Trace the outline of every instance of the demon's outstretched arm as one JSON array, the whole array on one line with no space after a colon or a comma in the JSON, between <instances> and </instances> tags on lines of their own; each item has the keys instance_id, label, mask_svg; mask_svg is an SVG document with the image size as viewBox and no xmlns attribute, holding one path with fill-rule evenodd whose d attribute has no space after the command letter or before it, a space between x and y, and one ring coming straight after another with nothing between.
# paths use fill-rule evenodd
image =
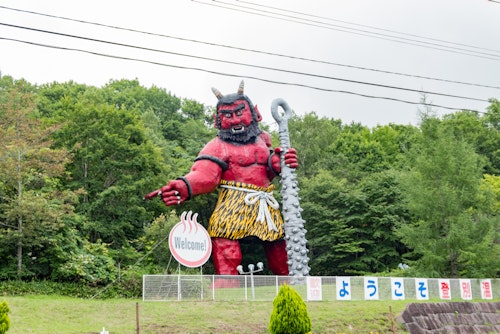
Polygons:
<instances>
[{"instance_id":1,"label":"demon's outstretched arm","mask_svg":"<svg viewBox=\"0 0 500 334\"><path fill-rule=\"evenodd\" d=\"M222 173L222 168L215 162L208 160L198 160L193 165L190 172L186 175L175 180L169 181L165 186L146 195L144 199L151 199L157 196L161 197L163 202L168 206L180 204L196 195L207 193L209 193L215 190L219 184Z\"/></svg>"}]
</instances>

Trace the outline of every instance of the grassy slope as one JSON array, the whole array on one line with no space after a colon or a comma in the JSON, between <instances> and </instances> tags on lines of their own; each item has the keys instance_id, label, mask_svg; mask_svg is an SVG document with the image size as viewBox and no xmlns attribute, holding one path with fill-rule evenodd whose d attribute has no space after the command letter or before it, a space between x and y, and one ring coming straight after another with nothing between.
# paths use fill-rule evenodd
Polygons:
<instances>
[{"instance_id":1,"label":"grassy slope","mask_svg":"<svg viewBox=\"0 0 500 334\"><path fill-rule=\"evenodd\" d=\"M129 299L90 300L53 296L24 296L22 297L1 297L8 303L10 310L11 327L7 334L18 334L35 333L40 334L99 333L104 326L111 334L136 333L136 305L138 304L140 334L157 333L249 333L253 334L266 333L272 309L272 302L145 302ZM390 305L395 316L399 314L410 301L347 301L345 302L308 302L307 307L313 326L313 333L392 333L389 312ZM405 333L396 322L397 333Z\"/></svg>"}]
</instances>

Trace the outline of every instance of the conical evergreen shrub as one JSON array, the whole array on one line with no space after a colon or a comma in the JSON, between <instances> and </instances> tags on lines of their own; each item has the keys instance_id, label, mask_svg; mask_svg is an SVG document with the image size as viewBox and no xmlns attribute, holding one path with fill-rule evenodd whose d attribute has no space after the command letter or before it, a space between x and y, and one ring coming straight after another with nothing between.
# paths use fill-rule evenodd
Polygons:
<instances>
[{"instance_id":1,"label":"conical evergreen shrub","mask_svg":"<svg viewBox=\"0 0 500 334\"><path fill-rule=\"evenodd\" d=\"M10 311L8 306L6 302L4 301L0 303L0 334L5 334L8 330L10 326L10 320L8 316L9 311Z\"/></svg>"},{"instance_id":2,"label":"conical evergreen shrub","mask_svg":"<svg viewBox=\"0 0 500 334\"><path fill-rule=\"evenodd\" d=\"M285 283L280 289L277 296L273 302L273 309L270 320L269 330L271 334L303 334L310 333L312 325L307 310L306 305L299 294L292 288Z\"/></svg>"}]
</instances>

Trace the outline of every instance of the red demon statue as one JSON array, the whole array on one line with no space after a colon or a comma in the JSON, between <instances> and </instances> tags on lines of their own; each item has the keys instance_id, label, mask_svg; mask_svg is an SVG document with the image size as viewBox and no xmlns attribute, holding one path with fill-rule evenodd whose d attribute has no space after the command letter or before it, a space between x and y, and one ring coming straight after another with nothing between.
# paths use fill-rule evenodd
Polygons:
<instances>
[{"instance_id":1,"label":"red demon statue","mask_svg":"<svg viewBox=\"0 0 500 334\"><path fill-rule=\"evenodd\" d=\"M285 163L292 168L298 168L297 155L295 149L289 149L286 153L280 148L272 149L270 135L258 127L262 118L257 108L244 93L244 85L242 81L236 94L222 95L217 89L211 88L218 99L215 118L215 126L218 130L218 135L203 148L197 157L189 173L183 177L171 181L160 189L145 196L149 199L161 194L162 201L168 206L180 204L194 196L212 192L219 187L219 195L217 204L208 224L208 230L212 243L212 259L218 275L238 275L237 267L242 261L240 241L247 238L260 239L265 251L269 268L275 275L288 275L287 252L285 248L283 220L277 201L273 197L274 185L270 182L281 172L280 157L283 153Z\"/></svg>"}]
</instances>

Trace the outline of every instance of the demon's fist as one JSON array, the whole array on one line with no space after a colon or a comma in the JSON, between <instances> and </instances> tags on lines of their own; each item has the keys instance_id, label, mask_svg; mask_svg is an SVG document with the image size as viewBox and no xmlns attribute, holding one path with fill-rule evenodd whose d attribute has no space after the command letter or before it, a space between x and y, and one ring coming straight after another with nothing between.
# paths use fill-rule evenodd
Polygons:
<instances>
[{"instance_id":1,"label":"demon's fist","mask_svg":"<svg viewBox=\"0 0 500 334\"><path fill-rule=\"evenodd\" d=\"M297 153L295 149L293 148L289 148L285 153L285 150L280 147L278 147L274 150L274 154L271 157L271 166L274 171L278 173L282 172L281 171L281 166L280 162L281 158L281 155L284 154L284 159L285 165L286 165L291 168L297 168L298 166L298 162Z\"/></svg>"}]
</instances>

